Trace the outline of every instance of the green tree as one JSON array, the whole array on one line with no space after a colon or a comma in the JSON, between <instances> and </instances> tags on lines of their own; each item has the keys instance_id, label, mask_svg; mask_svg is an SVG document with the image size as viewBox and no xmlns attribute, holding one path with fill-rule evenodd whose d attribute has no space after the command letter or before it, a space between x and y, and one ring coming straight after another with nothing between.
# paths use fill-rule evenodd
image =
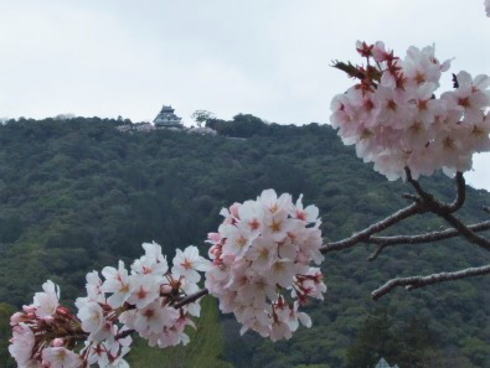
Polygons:
<instances>
[{"instance_id":1,"label":"green tree","mask_svg":"<svg viewBox=\"0 0 490 368\"><path fill-rule=\"evenodd\" d=\"M399 363L393 359L402 348L402 346L393 331L393 322L392 318L389 314L387 309L383 308L377 310L366 318L359 332L356 342L348 349L347 358L349 368L373 368L382 356L391 364Z\"/></svg>"},{"instance_id":2,"label":"green tree","mask_svg":"<svg viewBox=\"0 0 490 368\"><path fill-rule=\"evenodd\" d=\"M212 112L205 110L197 110L190 116L198 123L196 124L200 127L204 124L209 120L214 119L216 118L214 114Z\"/></svg>"}]
</instances>

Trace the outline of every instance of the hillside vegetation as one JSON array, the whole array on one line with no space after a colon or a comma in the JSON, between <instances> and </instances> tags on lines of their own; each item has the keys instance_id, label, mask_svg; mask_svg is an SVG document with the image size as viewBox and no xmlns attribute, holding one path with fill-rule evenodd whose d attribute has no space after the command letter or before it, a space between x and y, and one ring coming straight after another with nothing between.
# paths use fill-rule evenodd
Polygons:
<instances>
[{"instance_id":1,"label":"hillside vegetation","mask_svg":"<svg viewBox=\"0 0 490 368\"><path fill-rule=\"evenodd\" d=\"M129 262L141 254L141 242L154 240L160 243L170 258L175 248L195 244L206 253L205 234L215 230L220 221L219 209L234 202L256 197L263 189L271 188L297 196L303 192L305 204L315 203L321 210L323 234L330 239L338 239L364 227L406 204L400 195L410 189L401 182L390 183L356 158L352 149L344 146L330 127L311 124L301 127L266 124L251 115L237 115L232 121L212 120L207 124L219 132L219 136L200 136L165 130L132 134L119 132L115 128L122 121L93 118L26 120L10 121L0 128L0 301L4 310L30 302L33 294L47 277L60 284L64 301L70 305L83 287L86 272L115 264L119 258ZM308 309L315 323L311 329L300 329L291 340L274 344L249 333L240 338L237 326L229 316L218 316L212 300L206 301L205 312L191 346L161 352L139 345L130 358L134 367L176 367L297 368L370 367L381 353L392 364L398 363L401 368L426 367L490 367L490 297L487 278L478 278L444 284L411 292L399 290L376 302L370 301L369 292L393 276L431 273L489 262L490 256L473 246L457 239L435 244L395 247L385 252L374 262L365 261L371 250L362 246L327 256L323 266L329 289L324 302L311 305ZM490 204L490 193L470 189L463 215L467 221L481 221L485 214L480 207ZM400 233L438 229L443 223L430 216L420 216L395 228ZM423 183L446 200L453 195L453 185L449 179L439 175ZM7 330L5 313L0 313L0 337ZM4 345L0 345L0 358L5 360Z\"/></svg>"}]
</instances>

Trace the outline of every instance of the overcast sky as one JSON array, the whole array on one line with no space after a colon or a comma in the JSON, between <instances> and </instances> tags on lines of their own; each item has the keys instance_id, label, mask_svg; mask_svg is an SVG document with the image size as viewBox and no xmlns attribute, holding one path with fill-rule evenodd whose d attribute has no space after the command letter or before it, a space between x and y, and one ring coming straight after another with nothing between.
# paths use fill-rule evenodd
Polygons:
<instances>
[{"instance_id":1,"label":"overcast sky","mask_svg":"<svg viewBox=\"0 0 490 368\"><path fill-rule=\"evenodd\" d=\"M382 40L402 55L409 45L423 46L435 43L439 59L455 58L452 71L464 69L473 74L490 73L490 19L484 16L483 0L205 0L86 0L82 1L62 0L0 0L0 117L29 117L40 118L65 113L87 116L115 117L119 115L137 121L153 119L163 103L172 104L187 123L191 123L190 114L197 109L206 109L225 119L239 113L251 113L269 121L285 124L314 122L327 123L329 118L329 103L333 95L348 88L350 82L339 72L328 66L333 59L356 59L354 44L357 39L369 41ZM473 186L490 189L490 155L480 155L476 161L476 171L467 176Z\"/></svg>"}]
</instances>

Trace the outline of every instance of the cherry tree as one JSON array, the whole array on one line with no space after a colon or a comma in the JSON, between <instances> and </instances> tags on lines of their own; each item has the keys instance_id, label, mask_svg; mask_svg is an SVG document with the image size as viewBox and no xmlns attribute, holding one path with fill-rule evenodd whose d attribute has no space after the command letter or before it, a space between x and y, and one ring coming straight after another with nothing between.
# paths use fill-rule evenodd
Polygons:
<instances>
[{"instance_id":1,"label":"cherry tree","mask_svg":"<svg viewBox=\"0 0 490 368\"><path fill-rule=\"evenodd\" d=\"M200 255L197 247L189 246L183 250L178 249L170 265L157 243L143 243L144 254L127 268L123 261L86 275L86 296L76 298L77 313L60 304L60 288L48 279L42 286L43 291L35 293L33 302L11 316L12 336L9 350L19 367L77 368L82 367L129 367L124 358L130 350L132 335L137 334L151 345L163 348L190 342L185 328L194 327L194 319L200 316L200 298L207 294L217 297L222 313L232 313L242 326L241 333L251 330L273 341L290 338L300 325L311 327L311 318L300 309L312 299L322 300L327 289L320 266L325 254L365 244L374 246L370 261L394 246L433 242L458 237L490 252L490 241L479 233L490 229L490 220L467 225L456 215L466 201L464 173L472 168L473 154L490 150L490 78L485 75L473 76L464 71L451 75L453 89L439 92L441 79L450 68L450 61L438 61L433 45L421 49L411 46L402 59L380 42L373 43L357 42L356 49L365 62L361 65L337 61L332 65L354 79L354 84L344 93L335 96L332 102L331 122L346 145L354 145L358 156L389 180L401 179L413 187L413 193L402 194L410 203L405 207L344 239L331 242L322 240L318 207L312 205L304 206L302 195L294 201L289 193L278 194L272 189L264 190L256 199L234 204L220 212L223 221L216 231L208 234L209 259ZM391 279L371 293L375 301L399 287L411 290L442 282L490 274L490 265L482 265L459 270ZM411 217L429 213L443 219L449 227L426 233L384 236L378 234ZM455 181L455 199L449 203L441 201L425 189L418 180L422 176L429 176L441 170ZM486 13L490 16L490 0L485 0Z\"/></svg>"},{"instance_id":2,"label":"cherry tree","mask_svg":"<svg viewBox=\"0 0 490 368\"><path fill-rule=\"evenodd\" d=\"M441 77L450 67L450 60L440 62L435 56L434 45L421 49L411 46L403 60L398 57L381 42L370 45L364 42L357 42L357 51L365 60L365 65L357 66L350 63L335 62L334 66L358 81L343 94L335 96L332 102L332 114L331 121L345 144L355 146L357 155L366 162L374 162L374 169L391 180L401 178L412 186L416 193L403 195L412 204L344 240L327 244L321 249L325 253L349 248L361 243L373 244L377 246L369 259L373 260L389 247L401 244L411 244L432 242L459 236L486 250L490 250L490 241L477 233L490 229L490 221L466 225L455 214L465 203L465 182L463 173L471 169L473 153L490 151L490 117L487 111L490 104L490 78L485 75L472 76L464 71L452 75L453 89L436 95ZM415 276L390 280L371 294L375 300L397 287L403 286L409 290L440 282L490 273L490 265L450 272L445 272L424 276ZM430 212L448 222L449 228L424 234L389 236L375 236L380 232L410 217ZM439 170L453 178L456 185L456 194L453 203L444 203L425 190L418 180L421 175L429 176Z\"/></svg>"}]
</instances>

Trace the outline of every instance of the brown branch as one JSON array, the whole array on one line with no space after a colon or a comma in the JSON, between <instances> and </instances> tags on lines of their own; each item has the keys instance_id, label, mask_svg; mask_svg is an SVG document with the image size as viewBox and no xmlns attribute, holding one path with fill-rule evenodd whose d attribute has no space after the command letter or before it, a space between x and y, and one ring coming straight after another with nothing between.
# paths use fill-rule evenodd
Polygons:
<instances>
[{"instance_id":1,"label":"brown branch","mask_svg":"<svg viewBox=\"0 0 490 368\"><path fill-rule=\"evenodd\" d=\"M115 337L116 340L124 338L130 335L136 331L132 329L127 329L129 330L126 330L117 334Z\"/></svg>"},{"instance_id":2,"label":"brown branch","mask_svg":"<svg viewBox=\"0 0 490 368\"><path fill-rule=\"evenodd\" d=\"M465 198L465 182L462 173L458 172L456 175L457 191L458 193L456 199L449 205L439 201L432 195L426 192L418 182L412 178L410 169L407 166L405 169L407 180L415 189L423 201L423 204L427 210L439 216L445 220L470 242L479 246L487 250L490 250L490 241L478 235L470 229L460 220L452 214L464 204Z\"/></svg>"},{"instance_id":3,"label":"brown branch","mask_svg":"<svg viewBox=\"0 0 490 368\"><path fill-rule=\"evenodd\" d=\"M370 255L369 260L375 259L386 247L398 244L416 244L433 242L460 236L464 237L470 242L490 251L490 241L478 235L477 232L490 230L490 220L470 225L466 225L453 214L462 207L466 199L466 186L462 172L457 172L455 179L457 193L454 200L450 203L441 202L433 195L425 190L419 182L413 179L410 169L406 166L405 171L407 180L413 187L417 194L404 194L403 197L412 201L412 204L396 212L382 220L340 241L326 243L321 249L322 253L350 248L361 242L378 245L377 249ZM404 278L396 278L389 281L372 293L373 299L378 299L398 286L403 286L409 290L437 283L490 273L490 265L481 267L470 268L454 272L446 272L424 276L416 276ZM427 212L431 212L441 217L453 227L451 228L422 234L412 235L381 236L375 237L374 235L409 217ZM484 207L485 211L490 213L490 209Z\"/></svg>"},{"instance_id":4,"label":"brown branch","mask_svg":"<svg viewBox=\"0 0 490 368\"><path fill-rule=\"evenodd\" d=\"M453 272L444 272L423 276L415 276L403 278L397 278L390 280L380 287L372 292L371 296L375 301L390 292L397 287L405 287L406 290L411 290L419 288L438 283L472 277L490 274L490 265L469 268Z\"/></svg>"},{"instance_id":5,"label":"brown branch","mask_svg":"<svg viewBox=\"0 0 490 368\"><path fill-rule=\"evenodd\" d=\"M487 249L486 240L473 233L471 229L461 230L464 225L458 220L455 221L451 213L460 209L464 203L466 198L465 181L462 173L458 172L455 177L457 192L456 197L452 203L448 204L438 201L434 196L423 189L419 182L413 179L410 169L406 166L405 171L407 180L414 188L418 195L407 193L402 196L414 202L412 204L396 212L384 219L356 233L349 237L339 241L326 243L321 250L322 253L350 248L361 242L366 242L370 243L373 235L380 232L401 221L414 215L429 211L439 215L444 215L451 218L451 223L461 234L469 239L473 242ZM374 259L384 247L379 247L369 259ZM490 250L490 243L487 248ZM458 223L458 228L455 224Z\"/></svg>"},{"instance_id":6,"label":"brown branch","mask_svg":"<svg viewBox=\"0 0 490 368\"><path fill-rule=\"evenodd\" d=\"M442 212L434 212L444 219L457 230L464 237L470 242L479 246L487 250L490 250L490 241L478 235L461 221L450 213Z\"/></svg>"},{"instance_id":7,"label":"brown branch","mask_svg":"<svg viewBox=\"0 0 490 368\"><path fill-rule=\"evenodd\" d=\"M420 201L419 197L413 194L409 193L403 193L402 196L404 198L411 201L416 202Z\"/></svg>"},{"instance_id":8,"label":"brown branch","mask_svg":"<svg viewBox=\"0 0 490 368\"><path fill-rule=\"evenodd\" d=\"M454 212L460 209L463 205L466 199L466 186L464 177L462 173L461 172L457 172L455 178L455 180L457 188L457 195L455 199L452 203L448 205L448 209L450 212Z\"/></svg>"},{"instance_id":9,"label":"brown branch","mask_svg":"<svg viewBox=\"0 0 490 368\"><path fill-rule=\"evenodd\" d=\"M413 179L411 172L411 170L407 167L405 167L405 172L407 180L414 188L417 193L420 197L420 198L426 202L430 202L436 199L432 196L432 195L425 191L417 180Z\"/></svg>"},{"instance_id":10,"label":"brown branch","mask_svg":"<svg viewBox=\"0 0 490 368\"><path fill-rule=\"evenodd\" d=\"M457 172L455 176L455 180L457 192L456 197L452 203L448 204L442 202L438 200L431 194L424 190L419 182L412 177L411 170L407 167L405 167L405 170L407 181L412 185L422 201L429 206L436 207L446 212L452 213L460 209L463 205L465 201L466 197L466 188L464 176L461 172Z\"/></svg>"},{"instance_id":11,"label":"brown branch","mask_svg":"<svg viewBox=\"0 0 490 368\"><path fill-rule=\"evenodd\" d=\"M372 253L368 259L370 261L374 260L386 247L402 244L417 244L434 242L456 237L461 236L460 232L457 229L451 228L440 231L437 231L414 235L402 235L378 237L371 237L365 241L366 243L377 244L378 246L376 250ZM466 227L474 232L478 232L490 230L490 220L475 224L469 225Z\"/></svg>"},{"instance_id":12,"label":"brown branch","mask_svg":"<svg viewBox=\"0 0 490 368\"><path fill-rule=\"evenodd\" d=\"M358 243L367 240L372 235L382 231L395 224L414 215L425 212L424 208L418 203L412 203L412 204L396 212L382 220L376 223L371 225L363 230L354 234L347 238L336 242L326 243L321 249L322 253L350 248Z\"/></svg>"},{"instance_id":13,"label":"brown branch","mask_svg":"<svg viewBox=\"0 0 490 368\"><path fill-rule=\"evenodd\" d=\"M413 244L437 241L455 237L460 236L459 232L453 228L449 228L443 230L414 235L402 235L378 237L370 237L367 242L375 244L388 245L392 245L404 243L409 244ZM476 232L490 230L490 220L470 225L466 227Z\"/></svg>"},{"instance_id":14,"label":"brown branch","mask_svg":"<svg viewBox=\"0 0 490 368\"><path fill-rule=\"evenodd\" d=\"M173 305L174 308L180 308L195 301L209 293L208 289L205 288L193 294L187 296L180 300L174 304Z\"/></svg>"}]
</instances>

